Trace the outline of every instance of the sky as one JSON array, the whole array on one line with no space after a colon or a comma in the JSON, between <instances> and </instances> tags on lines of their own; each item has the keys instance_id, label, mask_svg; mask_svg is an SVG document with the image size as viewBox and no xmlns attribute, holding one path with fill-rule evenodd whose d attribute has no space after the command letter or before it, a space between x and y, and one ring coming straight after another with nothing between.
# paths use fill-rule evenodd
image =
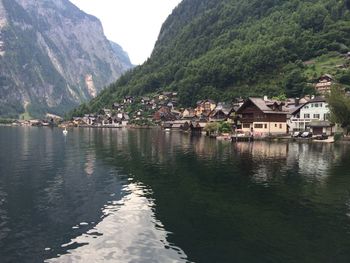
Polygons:
<instances>
[{"instance_id":1,"label":"sky","mask_svg":"<svg viewBox=\"0 0 350 263\"><path fill-rule=\"evenodd\" d=\"M93 15L100 19L103 25L105 34L107 38L121 45L124 50L128 53L132 63L136 65L142 64L150 55L152 51L163 23L173 10L182 0L69 0L86 13Z\"/></svg>"}]
</instances>

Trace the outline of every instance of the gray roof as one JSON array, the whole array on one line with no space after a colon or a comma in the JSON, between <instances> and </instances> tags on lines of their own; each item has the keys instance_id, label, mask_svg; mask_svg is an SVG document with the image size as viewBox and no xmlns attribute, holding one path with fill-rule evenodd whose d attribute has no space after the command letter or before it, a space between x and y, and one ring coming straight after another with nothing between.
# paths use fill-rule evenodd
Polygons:
<instances>
[{"instance_id":1,"label":"gray roof","mask_svg":"<svg viewBox=\"0 0 350 263\"><path fill-rule=\"evenodd\" d=\"M261 111L265 113L280 114L288 114L288 112L286 111L275 111L268 107L265 100L261 98L249 98L250 101L258 107ZM268 102L271 103L271 101ZM275 102L277 102L276 100Z\"/></svg>"},{"instance_id":2,"label":"gray roof","mask_svg":"<svg viewBox=\"0 0 350 263\"><path fill-rule=\"evenodd\" d=\"M310 103L321 102L326 102L326 99L323 97L320 96L316 97L312 99L307 103L306 104Z\"/></svg>"},{"instance_id":3,"label":"gray roof","mask_svg":"<svg viewBox=\"0 0 350 263\"><path fill-rule=\"evenodd\" d=\"M306 126L311 127L330 127L334 125L331 122L327 121L311 121L311 122L306 125Z\"/></svg>"}]
</instances>

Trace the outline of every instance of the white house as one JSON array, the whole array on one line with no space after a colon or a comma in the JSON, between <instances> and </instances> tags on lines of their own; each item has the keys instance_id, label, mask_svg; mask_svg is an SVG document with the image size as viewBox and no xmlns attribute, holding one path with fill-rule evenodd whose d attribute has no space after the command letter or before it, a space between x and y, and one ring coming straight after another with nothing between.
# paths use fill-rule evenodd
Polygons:
<instances>
[{"instance_id":1,"label":"white house","mask_svg":"<svg viewBox=\"0 0 350 263\"><path fill-rule=\"evenodd\" d=\"M289 128L290 126L290 131L300 131L309 130L315 134L320 134L324 133L331 134L333 125L329 121L330 112L328 107L328 103L326 102L325 98L321 97L317 97L312 99L308 102L291 112L291 117L288 122Z\"/></svg>"}]
</instances>

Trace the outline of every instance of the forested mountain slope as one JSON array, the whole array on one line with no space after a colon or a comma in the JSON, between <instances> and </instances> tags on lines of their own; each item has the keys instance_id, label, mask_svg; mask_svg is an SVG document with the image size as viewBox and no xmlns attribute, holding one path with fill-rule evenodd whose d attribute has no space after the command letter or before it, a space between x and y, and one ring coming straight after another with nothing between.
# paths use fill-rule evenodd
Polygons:
<instances>
[{"instance_id":1,"label":"forested mountain slope","mask_svg":"<svg viewBox=\"0 0 350 263\"><path fill-rule=\"evenodd\" d=\"M305 68L303 62L330 52L347 53L350 46L350 1L345 0L184 0L173 12L164 23L152 55L148 61L126 74L87 105L83 105L75 113L89 110L94 111L103 106L108 105L125 94L138 95L163 90L171 90L178 91L182 105L191 105L199 99L207 98L227 100L237 96L260 95L277 95L284 93L290 96L298 96L310 91L305 83L306 79L304 74Z\"/></svg>"}]
</instances>

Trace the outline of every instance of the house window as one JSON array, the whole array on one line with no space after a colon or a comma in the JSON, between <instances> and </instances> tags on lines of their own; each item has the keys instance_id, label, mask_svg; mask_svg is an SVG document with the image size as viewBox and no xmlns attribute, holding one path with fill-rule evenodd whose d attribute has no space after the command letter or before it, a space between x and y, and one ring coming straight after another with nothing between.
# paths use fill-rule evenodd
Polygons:
<instances>
[{"instance_id":1,"label":"house window","mask_svg":"<svg viewBox=\"0 0 350 263\"><path fill-rule=\"evenodd\" d=\"M320 119L320 114L313 114L313 118L316 119Z\"/></svg>"},{"instance_id":2,"label":"house window","mask_svg":"<svg viewBox=\"0 0 350 263\"><path fill-rule=\"evenodd\" d=\"M306 109L307 109L310 107L308 106L303 107Z\"/></svg>"},{"instance_id":3,"label":"house window","mask_svg":"<svg viewBox=\"0 0 350 263\"><path fill-rule=\"evenodd\" d=\"M250 128L250 124L243 124L243 128Z\"/></svg>"},{"instance_id":4,"label":"house window","mask_svg":"<svg viewBox=\"0 0 350 263\"><path fill-rule=\"evenodd\" d=\"M330 115L331 114L327 113L325 114L324 115L324 120L329 120L330 116Z\"/></svg>"},{"instance_id":5,"label":"house window","mask_svg":"<svg viewBox=\"0 0 350 263\"><path fill-rule=\"evenodd\" d=\"M264 124L264 128L267 129L267 124Z\"/></svg>"},{"instance_id":6,"label":"house window","mask_svg":"<svg viewBox=\"0 0 350 263\"><path fill-rule=\"evenodd\" d=\"M254 124L254 128L261 129L263 128L263 124Z\"/></svg>"},{"instance_id":7,"label":"house window","mask_svg":"<svg viewBox=\"0 0 350 263\"><path fill-rule=\"evenodd\" d=\"M315 104L311 104L311 109L314 105Z\"/></svg>"},{"instance_id":8,"label":"house window","mask_svg":"<svg viewBox=\"0 0 350 263\"><path fill-rule=\"evenodd\" d=\"M320 107L324 106L322 105L324 104L320 103Z\"/></svg>"},{"instance_id":9,"label":"house window","mask_svg":"<svg viewBox=\"0 0 350 263\"><path fill-rule=\"evenodd\" d=\"M282 129L282 124L279 124L279 128Z\"/></svg>"},{"instance_id":10,"label":"house window","mask_svg":"<svg viewBox=\"0 0 350 263\"><path fill-rule=\"evenodd\" d=\"M304 114L304 119L310 118L310 114Z\"/></svg>"},{"instance_id":11,"label":"house window","mask_svg":"<svg viewBox=\"0 0 350 263\"><path fill-rule=\"evenodd\" d=\"M320 105L317 103L315 103L315 107L318 107Z\"/></svg>"},{"instance_id":12,"label":"house window","mask_svg":"<svg viewBox=\"0 0 350 263\"><path fill-rule=\"evenodd\" d=\"M275 124L276 129L277 128L277 124Z\"/></svg>"}]
</instances>

